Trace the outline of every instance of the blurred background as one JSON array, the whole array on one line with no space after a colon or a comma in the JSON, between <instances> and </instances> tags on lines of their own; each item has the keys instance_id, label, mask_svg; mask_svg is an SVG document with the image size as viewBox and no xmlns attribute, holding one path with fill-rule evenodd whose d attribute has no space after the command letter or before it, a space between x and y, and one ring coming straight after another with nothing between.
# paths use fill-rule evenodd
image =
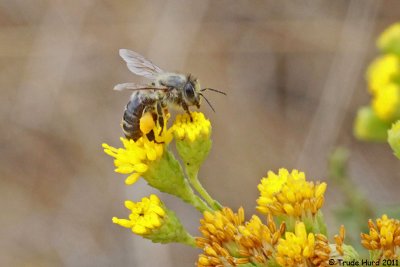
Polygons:
<instances>
[{"instance_id":1,"label":"blurred background","mask_svg":"<svg viewBox=\"0 0 400 267\"><path fill-rule=\"evenodd\" d=\"M335 183L329 181L328 157L336 146L349 148L349 176L360 192L367 196L369 201L380 207L392 206L399 203L399 165L388 144L359 143L352 135L353 120L358 107L370 101L364 78L365 68L376 55L375 40L383 29L400 19L400 2L395 0L311 1L186 1L182 0L156 1L44 1L1 0L0 5L0 117L2 131L0 138L0 266L193 266L200 251L177 244L167 245L153 244L112 223L112 216L124 217L128 214L123 205L124 199L136 200L154 191L143 180L128 188L124 184L124 176L113 172L112 159L102 152L101 142L119 147L120 125L123 110L129 98L129 92L116 92L111 89L116 83L142 81L130 72L118 54L118 48L127 48L141 53L166 70L191 73L200 78L203 86L227 91L227 97L210 92L207 96L217 110L214 114L206 104L200 109L211 119L213 126L213 149L201 172L201 180L212 195L222 203L235 209L244 205L248 218L255 210L258 181L270 170L277 171L279 167L296 168L305 171L309 179L328 181L327 199L323 210L333 234L341 223L332 215L343 202L343 195ZM170 208L175 210L191 233L197 235L199 212L175 198L160 194Z\"/></svg>"}]
</instances>

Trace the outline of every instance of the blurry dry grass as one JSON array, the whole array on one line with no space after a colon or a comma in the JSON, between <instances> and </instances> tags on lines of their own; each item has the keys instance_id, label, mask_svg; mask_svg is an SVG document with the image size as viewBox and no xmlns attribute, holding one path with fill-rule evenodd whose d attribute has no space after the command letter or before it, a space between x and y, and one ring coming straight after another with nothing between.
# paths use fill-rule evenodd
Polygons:
<instances>
[{"instance_id":1,"label":"blurry dry grass","mask_svg":"<svg viewBox=\"0 0 400 267\"><path fill-rule=\"evenodd\" d=\"M119 48L127 48L141 52L165 69L189 71L197 75L204 85L228 91L228 97L209 96L217 110L215 115L205 106L201 109L211 117L214 129L214 149L202 172L204 183L213 195L223 203L234 208L244 205L250 213L254 210L257 182L268 170L282 167L303 169L309 177L325 179L326 174L326 157L333 147L340 144L351 148L351 172L357 184L371 199L382 205L399 203L399 165L387 145L366 144L355 141L352 135L352 122L356 108L369 101L363 77L365 67L376 53L373 43L378 33L389 24L400 19L400 1L192 1L17 1L3 0L0 4L0 121L3 129L0 138L0 209L2 213L0 224L0 266L193 266L197 251L180 245L162 246L149 243L111 224L111 216L125 214L122 204L126 197L136 199L152 190L143 183L125 190L122 177L112 172L112 163L101 151L101 142L117 144L120 135L119 122L129 94L112 92L115 83L137 80L126 68L117 53ZM164 196L168 204L178 211L189 229L195 233L199 215L189 207L168 196ZM328 190L327 211L333 209L340 197L332 186Z\"/></svg>"}]
</instances>

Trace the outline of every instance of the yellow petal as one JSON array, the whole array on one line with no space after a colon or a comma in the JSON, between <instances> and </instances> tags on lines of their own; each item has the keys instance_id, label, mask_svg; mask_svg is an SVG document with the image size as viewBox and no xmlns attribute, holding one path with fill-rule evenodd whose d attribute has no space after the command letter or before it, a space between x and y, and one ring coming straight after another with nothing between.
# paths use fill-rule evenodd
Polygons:
<instances>
[{"instance_id":1,"label":"yellow petal","mask_svg":"<svg viewBox=\"0 0 400 267\"><path fill-rule=\"evenodd\" d=\"M143 163L138 163L140 164L136 164L134 167L134 171L141 173L143 173L147 171L148 169L148 165L147 165Z\"/></svg>"},{"instance_id":2,"label":"yellow petal","mask_svg":"<svg viewBox=\"0 0 400 267\"><path fill-rule=\"evenodd\" d=\"M115 172L123 174L128 174L133 172L134 170L134 166L129 164L127 164L125 165L119 166L119 167L115 169Z\"/></svg>"},{"instance_id":3,"label":"yellow petal","mask_svg":"<svg viewBox=\"0 0 400 267\"><path fill-rule=\"evenodd\" d=\"M148 232L147 228L141 225L136 225L132 227L132 231L136 234L141 235L146 234Z\"/></svg>"},{"instance_id":4,"label":"yellow petal","mask_svg":"<svg viewBox=\"0 0 400 267\"><path fill-rule=\"evenodd\" d=\"M146 152L148 154L146 154L148 159L152 161L154 161L157 157L157 151L153 148L148 148Z\"/></svg>"},{"instance_id":5,"label":"yellow petal","mask_svg":"<svg viewBox=\"0 0 400 267\"><path fill-rule=\"evenodd\" d=\"M140 177L141 174L139 173L134 173L130 175L126 178L125 183L125 184L130 185L134 184Z\"/></svg>"}]
</instances>

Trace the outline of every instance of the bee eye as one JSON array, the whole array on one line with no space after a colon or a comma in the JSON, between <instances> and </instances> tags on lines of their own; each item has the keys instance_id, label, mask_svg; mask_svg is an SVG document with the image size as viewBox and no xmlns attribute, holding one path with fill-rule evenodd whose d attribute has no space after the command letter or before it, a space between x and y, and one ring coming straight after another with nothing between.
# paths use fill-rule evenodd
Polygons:
<instances>
[{"instance_id":1,"label":"bee eye","mask_svg":"<svg viewBox=\"0 0 400 267\"><path fill-rule=\"evenodd\" d=\"M188 98L190 99L194 98L194 89L191 83L187 83L185 86L185 93L187 97Z\"/></svg>"}]
</instances>

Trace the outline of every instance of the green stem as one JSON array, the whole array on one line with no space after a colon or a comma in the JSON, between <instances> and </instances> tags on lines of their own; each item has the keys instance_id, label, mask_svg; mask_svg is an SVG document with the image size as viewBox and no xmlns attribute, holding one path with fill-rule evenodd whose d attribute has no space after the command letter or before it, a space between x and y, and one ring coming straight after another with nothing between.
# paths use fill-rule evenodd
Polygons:
<instances>
[{"instance_id":1,"label":"green stem","mask_svg":"<svg viewBox=\"0 0 400 267\"><path fill-rule=\"evenodd\" d=\"M186 238L180 242L183 244L184 244L188 245L192 247L197 247L195 240L195 238L189 234L188 233L187 238Z\"/></svg>"},{"instance_id":2,"label":"green stem","mask_svg":"<svg viewBox=\"0 0 400 267\"><path fill-rule=\"evenodd\" d=\"M210 206L205 203L201 198L196 195L193 195L193 198L188 203L192 204L196 209L202 213L205 211L213 212L213 208L210 208L211 204Z\"/></svg>"},{"instance_id":3,"label":"green stem","mask_svg":"<svg viewBox=\"0 0 400 267\"><path fill-rule=\"evenodd\" d=\"M150 186L159 190L159 191L167 193L178 197L187 203L191 204L193 206L202 213L205 211L213 211L201 198L194 193L192 188L189 183L185 177L183 170L180 163L176 160L174 156L171 152L167 150L163 155L162 158L152 164L148 171L143 176L146 180Z\"/></svg>"},{"instance_id":4,"label":"green stem","mask_svg":"<svg viewBox=\"0 0 400 267\"><path fill-rule=\"evenodd\" d=\"M190 183L193 187L209 205L215 210L220 210L222 209L222 205L217 201L212 198L202 185L198 179L198 170L194 170L193 168L188 167L187 166L186 171L188 175L188 179Z\"/></svg>"}]
</instances>

